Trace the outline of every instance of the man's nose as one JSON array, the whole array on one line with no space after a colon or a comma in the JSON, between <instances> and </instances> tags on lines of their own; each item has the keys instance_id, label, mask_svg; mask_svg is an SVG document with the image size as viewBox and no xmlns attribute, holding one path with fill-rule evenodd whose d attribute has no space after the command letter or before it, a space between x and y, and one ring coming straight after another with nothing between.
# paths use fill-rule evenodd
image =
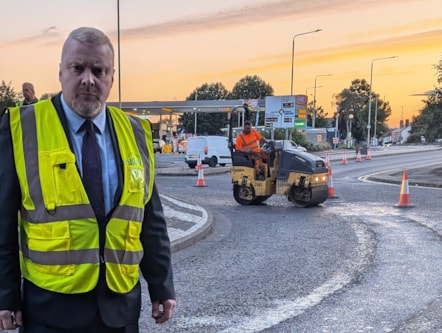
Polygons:
<instances>
[{"instance_id":1,"label":"man's nose","mask_svg":"<svg viewBox=\"0 0 442 333\"><path fill-rule=\"evenodd\" d=\"M91 86L93 86L95 83L95 78L91 70L90 69L86 69L82 74L82 85Z\"/></svg>"}]
</instances>

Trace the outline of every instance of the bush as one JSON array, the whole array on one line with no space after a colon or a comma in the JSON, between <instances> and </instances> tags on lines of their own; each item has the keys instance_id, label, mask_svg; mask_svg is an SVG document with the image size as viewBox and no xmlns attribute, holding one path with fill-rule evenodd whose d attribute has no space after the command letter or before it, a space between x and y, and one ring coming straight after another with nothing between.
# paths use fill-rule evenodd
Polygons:
<instances>
[{"instance_id":1,"label":"bush","mask_svg":"<svg viewBox=\"0 0 442 333\"><path fill-rule=\"evenodd\" d=\"M306 147L308 151L315 152L329 150L331 149L331 145L327 142L311 143L309 142L307 146L304 147Z\"/></svg>"},{"instance_id":2,"label":"bush","mask_svg":"<svg viewBox=\"0 0 442 333\"><path fill-rule=\"evenodd\" d=\"M298 144L306 148L307 149L309 148L307 148L310 143L307 138L304 134L300 132L295 129L292 133L292 140Z\"/></svg>"},{"instance_id":3,"label":"bush","mask_svg":"<svg viewBox=\"0 0 442 333\"><path fill-rule=\"evenodd\" d=\"M421 133L413 133L409 135L406 142L409 143L421 143Z\"/></svg>"}]
</instances>

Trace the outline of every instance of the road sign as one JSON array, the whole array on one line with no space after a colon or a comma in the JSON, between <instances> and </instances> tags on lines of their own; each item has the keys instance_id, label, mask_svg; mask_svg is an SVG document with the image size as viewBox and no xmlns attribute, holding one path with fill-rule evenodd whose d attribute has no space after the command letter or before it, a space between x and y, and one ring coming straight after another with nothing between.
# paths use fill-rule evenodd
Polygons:
<instances>
[{"instance_id":1,"label":"road sign","mask_svg":"<svg viewBox=\"0 0 442 333\"><path fill-rule=\"evenodd\" d=\"M295 119L295 96L266 96L265 101L265 124L272 124L271 128L293 128Z\"/></svg>"}]
</instances>

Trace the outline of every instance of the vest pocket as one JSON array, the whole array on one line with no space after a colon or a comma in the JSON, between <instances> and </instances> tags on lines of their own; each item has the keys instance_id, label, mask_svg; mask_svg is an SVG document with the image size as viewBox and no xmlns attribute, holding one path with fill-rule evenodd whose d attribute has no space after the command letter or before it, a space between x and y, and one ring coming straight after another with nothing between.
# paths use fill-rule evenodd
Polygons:
<instances>
[{"instance_id":1,"label":"vest pocket","mask_svg":"<svg viewBox=\"0 0 442 333\"><path fill-rule=\"evenodd\" d=\"M33 263L36 270L46 274L66 276L73 275L75 271L71 250L72 245L69 225L68 221L37 224L29 224L27 229L29 258Z\"/></svg>"},{"instance_id":2,"label":"vest pocket","mask_svg":"<svg viewBox=\"0 0 442 333\"><path fill-rule=\"evenodd\" d=\"M143 255L143 248L140 237L142 226L141 222L126 221L119 219L111 219L107 226L107 233L105 257L105 262L119 265L120 272L124 275L131 275L137 272L139 264Z\"/></svg>"},{"instance_id":3,"label":"vest pocket","mask_svg":"<svg viewBox=\"0 0 442 333\"><path fill-rule=\"evenodd\" d=\"M125 242L125 248L124 255L122 261L121 270L122 274L129 275L135 274L139 268L138 264L141 261L143 249L140 239L141 229L141 223L135 222L129 222Z\"/></svg>"},{"instance_id":4,"label":"vest pocket","mask_svg":"<svg viewBox=\"0 0 442 333\"><path fill-rule=\"evenodd\" d=\"M57 206L81 203L81 191L82 185L79 174L76 167L75 160L76 162L75 156L71 151L63 149L63 150L44 152L39 152L41 163L40 167L43 173L41 179L43 196L45 205L48 209L52 209Z\"/></svg>"}]
</instances>

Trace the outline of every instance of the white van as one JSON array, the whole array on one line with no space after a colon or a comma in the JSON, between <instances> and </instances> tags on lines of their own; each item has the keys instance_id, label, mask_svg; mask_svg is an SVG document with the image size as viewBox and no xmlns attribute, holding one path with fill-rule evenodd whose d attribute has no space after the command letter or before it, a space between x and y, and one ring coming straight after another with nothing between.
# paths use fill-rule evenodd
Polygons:
<instances>
[{"instance_id":1,"label":"white van","mask_svg":"<svg viewBox=\"0 0 442 333\"><path fill-rule=\"evenodd\" d=\"M228 138L221 136L197 136L188 138L185 159L185 163L187 163L190 168L195 168L198 161L198 155L200 155L202 164L207 164L211 167L216 167L217 165L224 166L232 163L231 153L228 147Z\"/></svg>"}]
</instances>

